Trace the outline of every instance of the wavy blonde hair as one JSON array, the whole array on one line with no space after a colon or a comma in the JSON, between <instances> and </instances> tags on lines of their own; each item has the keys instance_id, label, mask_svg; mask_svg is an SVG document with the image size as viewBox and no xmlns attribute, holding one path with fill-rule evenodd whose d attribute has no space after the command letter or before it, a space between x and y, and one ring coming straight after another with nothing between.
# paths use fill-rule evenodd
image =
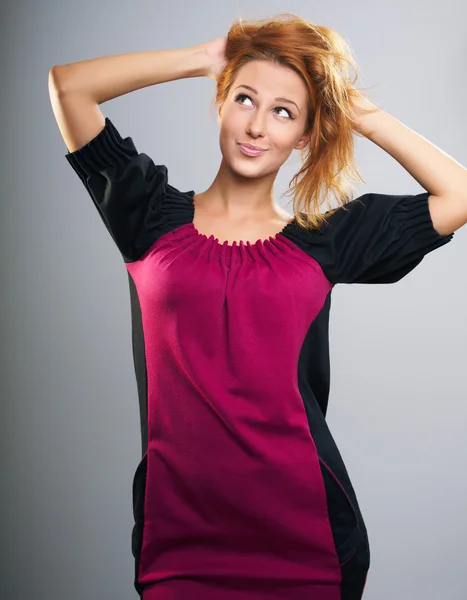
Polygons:
<instances>
[{"instance_id":1,"label":"wavy blonde hair","mask_svg":"<svg viewBox=\"0 0 467 600\"><path fill-rule=\"evenodd\" d=\"M216 94L212 104L213 108L225 102L238 71L246 63L253 60L263 60L291 68L301 77L307 89L309 101L306 130L311 135L309 143L300 152L302 166L289 183L289 189L284 195L293 195L293 212L299 226L309 229L319 229L327 220L320 210L323 203L330 207L329 197L333 193L337 199L338 206L325 212L327 217L351 200L352 181L365 183L357 167L354 157L354 134L361 135L356 129L356 122L353 116L352 103L355 94L353 86L358 76L358 69L349 45L342 36L330 28L312 23L295 14L281 13L268 19L248 20L238 19L232 25L227 35L226 48L227 65L218 77ZM355 70L354 78L349 75L349 66Z\"/></svg>"}]
</instances>

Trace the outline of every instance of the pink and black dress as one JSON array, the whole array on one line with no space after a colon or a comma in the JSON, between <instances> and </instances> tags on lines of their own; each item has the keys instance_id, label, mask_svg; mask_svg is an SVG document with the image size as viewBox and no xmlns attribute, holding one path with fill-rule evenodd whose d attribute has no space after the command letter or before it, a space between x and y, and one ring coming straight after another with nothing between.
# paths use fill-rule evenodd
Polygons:
<instances>
[{"instance_id":1,"label":"pink and black dress","mask_svg":"<svg viewBox=\"0 0 467 600\"><path fill-rule=\"evenodd\" d=\"M222 243L194 228L194 191L182 192L169 184L167 167L138 152L131 137L123 138L108 117L103 130L85 146L65 156L90 195L122 257L128 275L133 333L133 352L141 419L142 457L133 477L134 524L131 549L135 560L135 588L143 600L356 600L362 597L371 558L366 528L349 475L325 420L330 386L329 321L332 288L338 283L392 283L400 280L419 264L425 255L449 242L454 234L442 236L434 229L428 207L428 191L414 195L365 194L334 213L320 231L307 231L292 220L278 235L252 243Z\"/></svg>"}]
</instances>

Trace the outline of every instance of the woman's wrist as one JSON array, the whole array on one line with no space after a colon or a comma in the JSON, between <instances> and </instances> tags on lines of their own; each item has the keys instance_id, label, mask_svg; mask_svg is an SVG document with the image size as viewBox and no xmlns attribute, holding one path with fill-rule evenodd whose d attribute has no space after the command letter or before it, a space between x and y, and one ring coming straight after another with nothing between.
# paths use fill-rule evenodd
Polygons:
<instances>
[{"instance_id":1,"label":"woman's wrist","mask_svg":"<svg viewBox=\"0 0 467 600\"><path fill-rule=\"evenodd\" d=\"M192 46L186 49L188 52L188 68L192 74L187 76L196 77L206 77L209 75L211 66L210 62L211 62L206 51L204 44L200 44L198 45Z\"/></svg>"}]
</instances>

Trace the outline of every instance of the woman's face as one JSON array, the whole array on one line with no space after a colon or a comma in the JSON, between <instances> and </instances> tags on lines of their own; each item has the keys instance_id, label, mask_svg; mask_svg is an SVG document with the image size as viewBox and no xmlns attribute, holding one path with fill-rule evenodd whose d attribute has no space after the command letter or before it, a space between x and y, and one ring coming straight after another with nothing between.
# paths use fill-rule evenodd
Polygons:
<instances>
[{"instance_id":1,"label":"woman's face","mask_svg":"<svg viewBox=\"0 0 467 600\"><path fill-rule=\"evenodd\" d=\"M220 127L220 146L223 157L233 170L247 177L263 176L277 171L295 149L302 149L309 140L309 134L304 134L308 109L308 97L306 87L299 75L289 68L263 61L255 60L243 65L239 70L224 105L219 109L218 120ZM257 156L247 156L240 148L239 143L246 143L261 147L266 151Z\"/></svg>"}]
</instances>

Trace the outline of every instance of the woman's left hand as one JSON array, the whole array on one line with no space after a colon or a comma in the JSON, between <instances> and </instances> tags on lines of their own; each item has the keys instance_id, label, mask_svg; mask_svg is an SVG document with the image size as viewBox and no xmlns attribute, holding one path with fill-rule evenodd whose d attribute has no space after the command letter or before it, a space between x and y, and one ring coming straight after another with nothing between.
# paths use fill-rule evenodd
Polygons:
<instances>
[{"instance_id":1,"label":"woman's left hand","mask_svg":"<svg viewBox=\"0 0 467 600\"><path fill-rule=\"evenodd\" d=\"M370 127L371 115L381 110L376 105L371 102L358 91L354 88L350 88L349 94L351 101L352 113L356 123L356 130L363 135L368 135L371 131Z\"/></svg>"}]
</instances>

